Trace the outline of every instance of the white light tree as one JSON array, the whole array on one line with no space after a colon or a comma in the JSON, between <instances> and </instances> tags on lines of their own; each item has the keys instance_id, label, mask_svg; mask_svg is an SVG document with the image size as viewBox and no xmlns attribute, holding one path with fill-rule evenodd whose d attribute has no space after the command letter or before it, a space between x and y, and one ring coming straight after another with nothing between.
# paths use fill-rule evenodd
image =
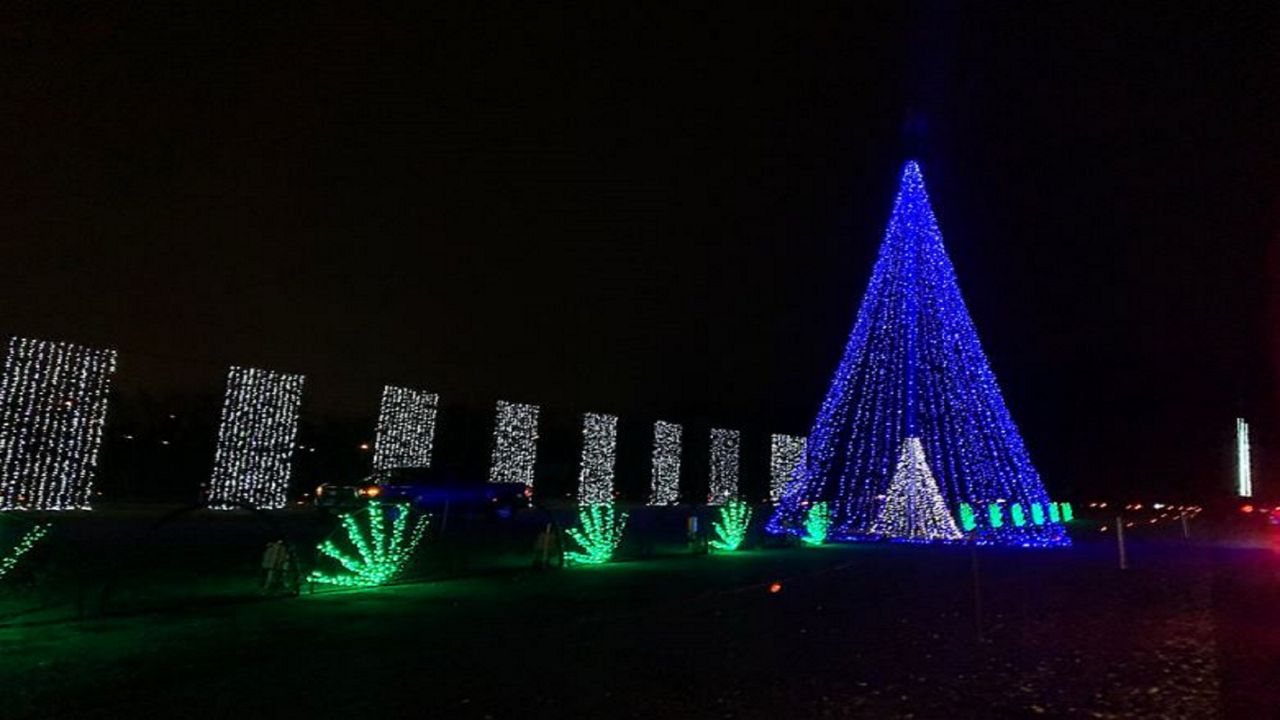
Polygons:
<instances>
[{"instance_id":1,"label":"white light tree","mask_svg":"<svg viewBox=\"0 0 1280 720\"><path fill-rule=\"evenodd\" d=\"M940 540L960 540L962 536L942 497L932 472L929 467L919 437L907 437L884 502L871 528L872 534L917 541Z\"/></svg>"}]
</instances>

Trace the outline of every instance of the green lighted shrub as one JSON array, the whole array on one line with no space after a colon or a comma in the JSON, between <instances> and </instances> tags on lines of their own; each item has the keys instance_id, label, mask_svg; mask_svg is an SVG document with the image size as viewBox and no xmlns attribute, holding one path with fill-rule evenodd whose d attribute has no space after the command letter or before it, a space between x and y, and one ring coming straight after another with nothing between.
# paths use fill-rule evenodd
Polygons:
<instances>
[{"instance_id":1,"label":"green lighted shrub","mask_svg":"<svg viewBox=\"0 0 1280 720\"><path fill-rule=\"evenodd\" d=\"M720 519L713 523L713 528L718 538L710 543L714 549L731 552L738 550L745 538L752 512L750 505L740 499L730 499L720 509Z\"/></svg>"},{"instance_id":2,"label":"green lighted shrub","mask_svg":"<svg viewBox=\"0 0 1280 720\"><path fill-rule=\"evenodd\" d=\"M40 523L28 529L14 546L0 558L0 578L4 577L17 565L18 561L38 543L47 533L50 526L48 523Z\"/></svg>"},{"instance_id":3,"label":"green lighted shrub","mask_svg":"<svg viewBox=\"0 0 1280 720\"><path fill-rule=\"evenodd\" d=\"M977 524L974 509L969 503L961 503L959 507L959 511L961 523L961 529L966 532L974 530Z\"/></svg>"},{"instance_id":4,"label":"green lighted shrub","mask_svg":"<svg viewBox=\"0 0 1280 720\"><path fill-rule=\"evenodd\" d=\"M1020 503L1014 503L1011 507L1011 516L1013 524L1017 527L1022 527L1026 525L1026 520L1024 510Z\"/></svg>"},{"instance_id":5,"label":"green lighted shrub","mask_svg":"<svg viewBox=\"0 0 1280 720\"><path fill-rule=\"evenodd\" d=\"M373 587L386 584L402 571L419 543L428 523L427 517L421 517L411 528L409 523L410 507L406 504L384 504L376 500L370 502L361 517L365 517L367 527L362 527L355 513L340 515L346 535L346 544L355 551L356 557L329 538L318 546L319 552L338 563L347 573L326 573L316 570L311 573L309 581L351 587ZM392 516L389 529L387 522L388 513Z\"/></svg>"},{"instance_id":6,"label":"green lighted shrub","mask_svg":"<svg viewBox=\"0 0 1280 720\"><path fill-rule=\"evenodd\" d=\"M989 525L993 528L1000 528L1004 523L1002 506L997 503L990 503L988 506L988 511Z\"/></svg>"},{"instance_id":7,"label":"green lighted shrub","mask_svg":"<svg viewBox=\"0 0 1280 720\"><path fill-rule=\"evenodd\" d=\"M1032 522L1036 525L1043 525L1045 522L1045 515L1043 506L1039 503L1032 503L1030 506L1032 517Z\"/></svg>"},{"instance_id":8,"label":"green lighted shrub","mask_svg":"<svg viewBox=\"0 0 1280 720\"><path fill-rule=\"evenodd\" d=\"M1070 502L1062 502L1060 506L1061 517L1063 522L1072 522L1074 518L1073 509Z\"/></svg>"},{"instance_id":9,"label":"green lighted shrub","mask_svg":"<svg viewBox=\"0 0 1280 720\"><path fill-rule=\"evenodd\" d=\"M806 533L801 539L807 545L819 545L824 544L829 534L830 518L829 507L826 501L813 504L806 513L805 525Z\"/></svg>"},{"instance_id":10,"label":"green lighted shrub","mask_svg":"<svg viewBox=\"0 0 1280 720\"><path fill-rule=\"evenodd\" d=\"M579 520L581 527L569 529L567 533L583 550L583 552L571 551L565 554L570 562L584 564L601 564L609 562L621 541L628 517L626 513L616 513L612 504L598 504L581 507L579 511Z\"/></svg>"}]
</instances>

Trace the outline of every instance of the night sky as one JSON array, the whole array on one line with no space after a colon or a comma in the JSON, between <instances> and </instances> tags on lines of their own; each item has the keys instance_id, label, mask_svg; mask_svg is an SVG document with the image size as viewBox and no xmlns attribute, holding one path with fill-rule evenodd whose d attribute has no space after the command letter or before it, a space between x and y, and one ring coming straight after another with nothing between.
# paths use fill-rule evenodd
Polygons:
<instances>
[{"instance_id":1,"label":"night sky","mask_svg":"<svg viewBox=\"0 0 1280 720\"><path fill-rule=\"evenodd\" d=\"M97 15L42 16L36 7L0 18L0 332L119 348L121 392L219 392L226 365L245 364L307 373L310 414L372 418L382 383L434 389L448 401L488 408L498 398L540 403L551 413L611 412L641 423L658 418L804 434L853 323L904 160L918 156L971 313L1015 417L1049 488L1118 494L1161 488L1200 494L1230 489L1234 416L1250 417L1258 437L1258 487L1278 495L1280 302L1277 4L1212 3L1195 12L1161 4L1007 3L780 3L774 10L592 7L570 13L531 3L444 9L422 2L403 12L252 10L237 16L116 4Z\"/></svg>"}]
</instances>

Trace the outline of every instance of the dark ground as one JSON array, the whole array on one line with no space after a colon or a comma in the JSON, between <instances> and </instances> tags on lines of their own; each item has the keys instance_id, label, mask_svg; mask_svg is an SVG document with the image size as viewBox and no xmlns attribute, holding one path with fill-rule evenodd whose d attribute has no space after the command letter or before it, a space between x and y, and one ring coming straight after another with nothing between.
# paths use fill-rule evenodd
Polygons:
<instances>
[{"instance_id":1,"label":"dark ground","mask_svg":"<svg viewBox=\"0 0 1280 720\"><path fill-rule=\"evenodd\" d=\"M1280 704L1280 558L1261 550L1135 538L1129 572L1115 570L1113 544L1087 541L1068 551L980 550L982 640L977 639L970 550L867 545L761 549L709 557L678 556L538 573L509 566L481 576L365 591L239 603L191 602L177 609L149 611L126 586L118 590L111 617L41 622L36 614L10 618L0 632L4 717L447 717L474 718L585 717L782 718L837 717L994 718L1007 717L1273 717Z\"/></svg>"}]
</instances>

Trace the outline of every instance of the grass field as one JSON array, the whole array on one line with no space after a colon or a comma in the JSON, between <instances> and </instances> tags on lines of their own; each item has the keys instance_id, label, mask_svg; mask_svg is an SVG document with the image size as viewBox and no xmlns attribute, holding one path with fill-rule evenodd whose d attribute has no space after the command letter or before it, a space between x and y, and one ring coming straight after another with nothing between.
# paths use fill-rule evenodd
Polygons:
<instances>
[{"instance_id":1,"label":"grass field","mask_svg":"<svg viewBox=\"0 0 1280 720\"><path fill-rule=\"evenodd\" d=\"M171 553L154 556L149 566L193 568L177 583L125 573L104 615L76 622L27 613L0 630L4 717L429 717L495 718L572 717L806 718L811 717L1263 717L1258 710L1280 707L1278 559L1263 551L1163 541L1133 544L1131 571L1115 570L1113 545L1085 542L1062 552L867 545L759 549L710 557L678 555L672 529L651 521L650 534L661 539L628 548L631 557L655 550L652 559L550 571L531 571L523 533L469 556L448 543L470 544L464 520L426 553L440 561L416 574L440 579L374 590L254 600L253 550L263 537L249 521L237 541L250 559L213 573L204 561L227 556L226 545L191 556L192 541L213 521L195 516L164 530ZM330 524L311 514L289 520L297 536L323 536Z\"/></svg>"}]
</instances>

